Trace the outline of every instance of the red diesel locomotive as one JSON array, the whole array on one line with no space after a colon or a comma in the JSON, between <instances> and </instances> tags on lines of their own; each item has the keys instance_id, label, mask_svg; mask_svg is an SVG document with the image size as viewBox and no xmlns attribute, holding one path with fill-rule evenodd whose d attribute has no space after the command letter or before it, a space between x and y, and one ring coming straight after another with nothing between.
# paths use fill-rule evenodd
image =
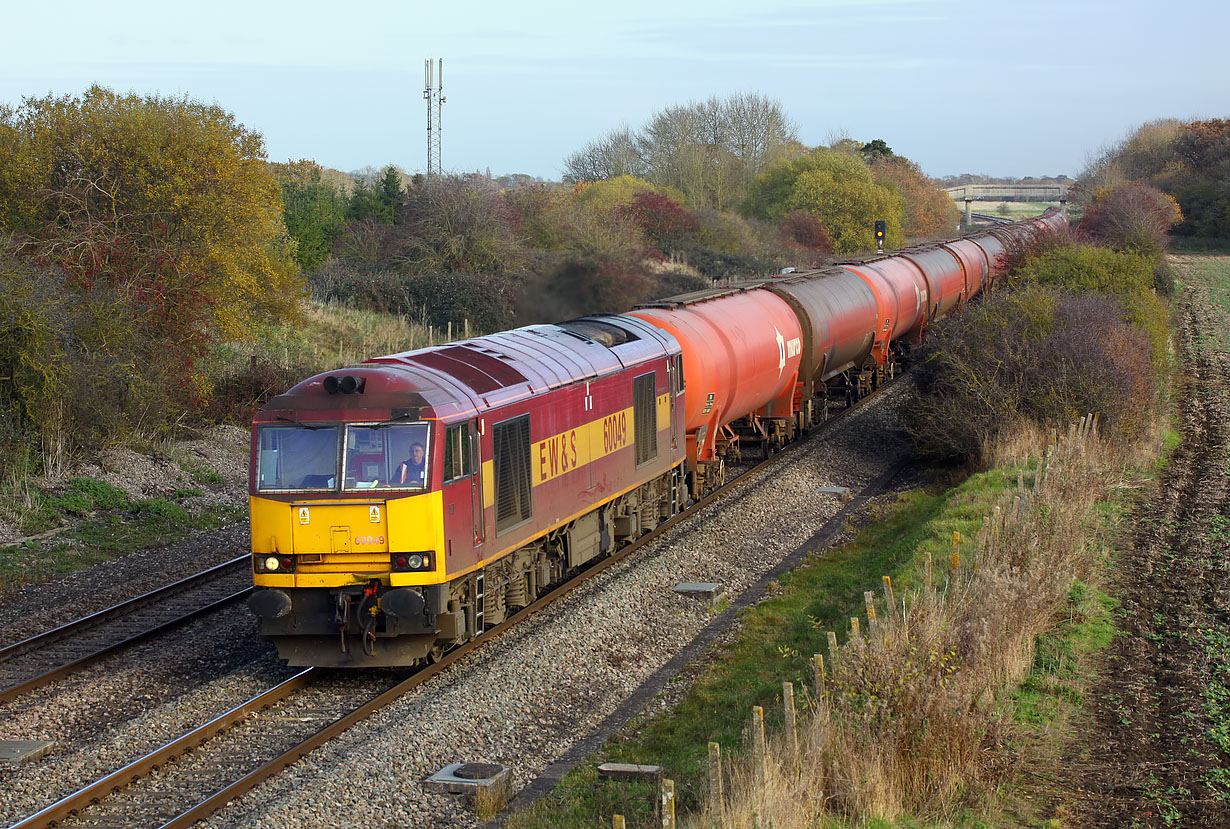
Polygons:
<instances>
[{"instance_id":1,"label":"red diesel locomotive","mask_svg":"<svg viewBox=\"0 0 1230 829\"><path fill-rule=\"evenodd\" d=\"M953 241L918 246L889 255L661 300L625 314L593 316L554 325L540 325L372 360L306 380L265 405L254 420L250 493L255 592L249 601L262 630L291 664L365 667L417 664L480 634L585 564L651 529L724 480L725 463L750 447L768 454L825 418L831 401L851 402L895 371L895 357L920 342L933 319L956 311L995 280L1006 249L1067 227L1063 214L1053 212Z\"/></svg>"}]
</instances>

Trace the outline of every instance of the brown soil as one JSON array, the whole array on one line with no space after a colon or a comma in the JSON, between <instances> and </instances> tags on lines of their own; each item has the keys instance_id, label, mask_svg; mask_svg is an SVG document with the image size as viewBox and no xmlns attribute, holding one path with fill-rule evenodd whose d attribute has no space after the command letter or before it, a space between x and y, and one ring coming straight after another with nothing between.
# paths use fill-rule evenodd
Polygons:
<instances>
[{"instance_id":1,"label":"brown soil","mask_svg":"<svg viewBox=\"0 0 1230 829\"><path fill-rule=\"evenodd\" d=\"M1122 602L1117 622L1120 632L1110 647L1081 724L1084 728L1065 763L1067 801L1058 809L1064 825L1230 827L1230 755L1226 729L1230 727L1230 650L1222 643L1230 632L1230 570L1228 463L1230 459L1230 353L1213 347L1230 322L1202 285L1189 279L1191 287L1180 304L1179 358L1186 381L1176 419L1183 438L1168 464L1156 492L1137 508L1132 544L1117 560L1114 592Z\"/></svg>"}]
</instances>

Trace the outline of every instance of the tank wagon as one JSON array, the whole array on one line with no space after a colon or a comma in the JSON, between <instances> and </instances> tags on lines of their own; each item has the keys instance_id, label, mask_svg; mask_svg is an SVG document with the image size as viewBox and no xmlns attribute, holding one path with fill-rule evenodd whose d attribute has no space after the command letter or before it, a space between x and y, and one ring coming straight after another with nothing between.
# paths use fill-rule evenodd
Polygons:
<instances>
[{"instance_id":1,"label":"tank wagon","mask_svg":"<svg viewBox=\"0 0 1230 829\"><path fill-rule=\"evenodd\" d=\"M1063 231L1064 215L1051 210L1044 216L958 239L649 303L625 314L596 315L553 325L541 325L383 357L307 379L267 403L254 419L250 483L252 561L256 588L249 603L266 635L290 664L365 667L417 664L483 633L586 564L652 529L725 480L725 464L750 450L770 454L823 420L832 404L849 404L895 372L898 360L925 337L926 327L995 283L1008 248Z\"/></svg>"}]
</instances>

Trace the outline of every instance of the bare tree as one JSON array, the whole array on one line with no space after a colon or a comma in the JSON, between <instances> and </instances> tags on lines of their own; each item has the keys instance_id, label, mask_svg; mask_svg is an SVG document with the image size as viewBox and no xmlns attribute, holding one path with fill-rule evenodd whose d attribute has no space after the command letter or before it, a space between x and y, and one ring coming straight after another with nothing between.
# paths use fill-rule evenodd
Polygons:
<instances>
[{"instance_id":1,"label":"bare tree","mask_svg":"<svg viewBox=\"0 0 1230 829\"><path fill-rule=\"evenodd\" d=\"M591 181L627 173L647 178L654 184L679 189L694 208L728 209L745 194L750 183L773 162L789 153L792 146L797 146L797 131L778 101L756 93L740 93L724 99L716 97L668 107L656 113L637 134L625 127L591 143L565 160L566 180Z\"/></svg>"},{"instance_id":2,"label":"bare tree","mask_svg":"<svg viewBox=\"0 0 1230 829\"><path fill-rule=\"evenodd\" d=\"M588 144L579 151L570 155L565 161L565 180L570 182L595 181L625 175L643 177L646 172L646 164L640 153L640 140L626 125Z\"/></svg>"},{"instance_id":3,"label":"bare tree","mask_svg":"<svg viewBox=\"0 0 1230 829\"><path fill-rule=\"evenodd\" d=\"M785 113L780 102L757 93L741 93L729 97L723 106L723 119L726 124L727 136L727 147L742 163L745 187L771 163L778 154L790 144L797 141L797 128Z\"/></svg>"}]
</instances>

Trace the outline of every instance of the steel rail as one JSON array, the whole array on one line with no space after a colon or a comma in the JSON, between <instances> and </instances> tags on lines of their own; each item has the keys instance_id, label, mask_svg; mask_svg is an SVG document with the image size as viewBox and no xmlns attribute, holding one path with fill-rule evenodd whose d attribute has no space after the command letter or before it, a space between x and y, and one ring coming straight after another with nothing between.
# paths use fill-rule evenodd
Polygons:
<instances>
[{"instance_id":1,"label":"steel rail","mask_svg":"<svg viewBox=\"0 0 1230 829\"><path fill-rule=\"evenodd\" d=\"M157 602L168 600L241 567L251 558L244 555L123 602L0 649L0 662L11 662L20 657L80 635L97 630L104 625L145 609ZM248 595L254 588L249 587L170 620L159 623L36 676L0 690L0 702L7 701L77 671L107 655L176 626Z\"/></svg>"},{"instance_id":2,"label":"steel rail","mask_svg":"<svg viewBox=\"0 0 1230 829\"><path fill-rule=\"evenodd\" d=\"M160 829L185 829L210 815L357 724L456 663L618 563L722 497L735 491L759 472L771 467L878 397L880 392L896 382L896 378L881 383L876 391L824 420L804 436L753 466L634 541L555 588L478 637L454 649L405 680L352 710L286 751L224 787L196 805L161 825ZM42 829L73 815L246 718L286 698L312 683L322 670L311 667L288 680L67 797L12 825L9 829Z\"/></svg>"},{"instance_id":3,"label":"steel rail","mask_svg":"<svg viewBox=\"0 0 1230 829\"><path fill-rule=\"evenodd\" d=\"M30 829L49 826L72 816L92 804L189 750L202 744L212 737L246 718L251 714L279 702L314 681L322 669L309 668L287 680L142 757L11 826L10 829Z\"/></svg>"}]
</instances>

